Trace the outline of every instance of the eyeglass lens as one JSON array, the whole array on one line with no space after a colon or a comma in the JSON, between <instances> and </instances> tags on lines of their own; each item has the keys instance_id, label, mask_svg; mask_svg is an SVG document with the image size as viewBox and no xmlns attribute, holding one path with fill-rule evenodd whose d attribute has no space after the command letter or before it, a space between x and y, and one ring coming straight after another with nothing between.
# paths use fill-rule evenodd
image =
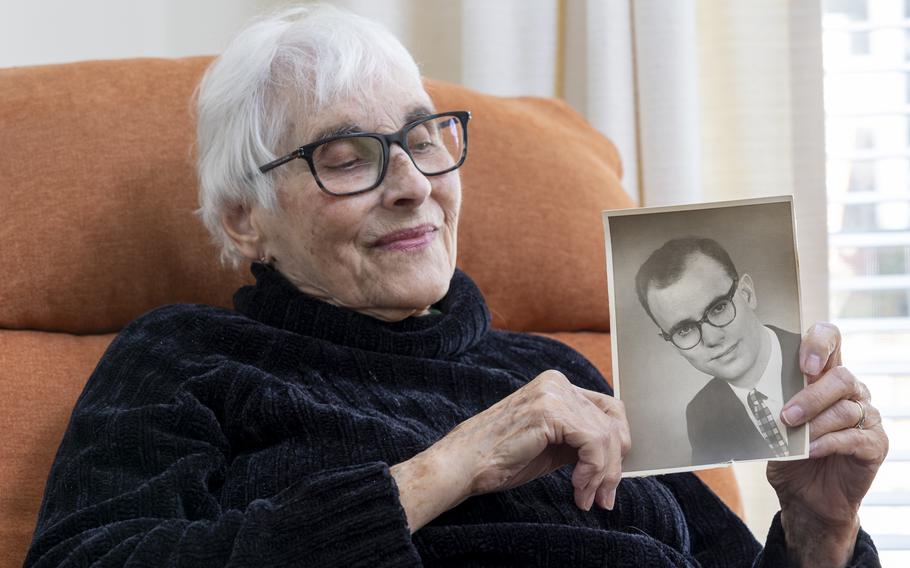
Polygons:
<instances>
[{"instance_id":1,"label":"eyeglass lens","mask_svg":"<svg viewBox=\"0 0 910 568\"><path fill-rule=\"evenodd\" d=\"M365 188L373 184L380 174L382 167L382 146L378 139L366 137L347 137L328 142L315 149L312 160L320 181L330 191L341 193Z\"/></svg>"},{"instance_id":2,"label":"eyeglass lens","mask_svg":"<svg viewBox=\"0 0 910 568\"><path fill-rule=\"evenodd\" d=\"M674 344L681 349L690 349L696 346L701 340L703 321L713 326L720 328L730 324L736 316L736 311L734 303L731 299L723 299L710 307L701 322L691 322L680 327L673 332L671 339Z\"/></svg>"},{"instance_id":3,"label":"eyeglass lens","mask_svg":"<svg viewBox=\"0 0 910 568\"><path fill-rule=\"evenodd\" d=\"M314 150L312 160L317 177L327 191L338 194L358 192L375 185L382 173L384 156L382 142L377 138L366 136L351 136L333 140L321 145ZM412 126L407 134L407 151L416 167L425 175L435 175L451 169L461 160L464 147L464 134L462 122L456 117L444 116L429 119Z\"/></svg>"}]
</instances>

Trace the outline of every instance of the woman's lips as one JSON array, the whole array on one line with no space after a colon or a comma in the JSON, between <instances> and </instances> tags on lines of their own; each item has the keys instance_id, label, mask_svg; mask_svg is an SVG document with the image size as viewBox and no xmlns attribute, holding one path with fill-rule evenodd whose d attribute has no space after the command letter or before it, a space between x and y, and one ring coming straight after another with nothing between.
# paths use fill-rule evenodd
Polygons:
<instances>
[{"instance_id":1,"label":"woman's lips","mask_svg":"<svg viewBox=\"0 0 910 568\"><path fill-rule=\"evenodd\" d=\"M387 250L402 251L407 251L420 249L429 245L435 238L437 230L433 225L427 224L415 227L391 232L381 237L375 242L373 246Z\"/></svg>"}]
</instances>

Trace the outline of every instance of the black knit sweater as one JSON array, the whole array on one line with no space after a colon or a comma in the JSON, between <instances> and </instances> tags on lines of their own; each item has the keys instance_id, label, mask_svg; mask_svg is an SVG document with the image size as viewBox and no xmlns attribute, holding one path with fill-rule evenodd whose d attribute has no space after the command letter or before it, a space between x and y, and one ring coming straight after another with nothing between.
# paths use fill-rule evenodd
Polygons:
<instances>
[{"instance_id":1,"label":"black knit sweater","mask_svg":"<svg viewBox=\"0 0 910 568\"><path fill-rule=\"evenodd\" d=\"M237 291L234 311L199 305L175 305L152 311L129 325L110 346L80 396L50 474L33 542L25 563L29 566L87 565L274 566L412 566L421 564L447 566L785 566L783 534L776 518L764 551L734 514L691 473L621 481L614 511L582 511L573 504L570 466L512 490L471 498L410 536L390 467L427 448L459 423L492 405L546 369L560 369L578 386L610 393L601 375L578 353L555 341L532 335L489 330L490 317L479 291L468 277L457 271L447 296L436 306L441 313L390 324L320 302L300 293L276 271L253 265L258 284ZM856 545L856 565L877 565L876 551L864 532Z\"/></svg>"}]
</instances>

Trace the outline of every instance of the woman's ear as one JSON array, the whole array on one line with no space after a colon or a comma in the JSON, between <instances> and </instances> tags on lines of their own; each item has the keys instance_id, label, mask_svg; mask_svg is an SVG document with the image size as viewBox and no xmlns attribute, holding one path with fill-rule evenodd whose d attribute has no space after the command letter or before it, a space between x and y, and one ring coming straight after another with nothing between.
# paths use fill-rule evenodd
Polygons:
<instances>
[{"instance_id":1,"label":"woman's ear","mask_svg":"<svg viewBox=\"0 0 910 568\"><path fill-rule=\"evenodd\" d=\"M752 277L748 274L743 274L740 279L740 292L742 293L748 304L753 310L757 308L757 298Z\"/></svg>"},{"instance_id":2,"label":"woman's ear","mask_svg":"<svg viewBox=\"0 0 910 568\"><path fill-rule=\"evenodd\" d=\"M263 255L263 239L253 220L253 212L250 206L244 205L237 205L222 214L221 221L223 228L239 252L245 257L257 262Z\"/></svg>"}]
</instances>

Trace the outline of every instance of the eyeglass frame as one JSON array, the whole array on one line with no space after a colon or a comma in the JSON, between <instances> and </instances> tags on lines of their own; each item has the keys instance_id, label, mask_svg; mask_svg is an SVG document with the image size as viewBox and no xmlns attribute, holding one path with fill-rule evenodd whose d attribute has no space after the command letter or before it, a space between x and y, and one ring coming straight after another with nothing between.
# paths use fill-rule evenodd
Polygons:
<instances>
[{"instance_id":1,"label":"eyeglass frame","mask_svg":"<svg viewBox=\"0 0 910 568\"><path fill-rule=\"evenodd\" d=\"M685 320L673 326L670 331L671 333L665 332L661 329L658 335L666 341L671 343L677 348L685 351L693 349L701 343L703 338L702 326L706 323L716 328L721 329L731 324L735 319L737 315L737 310L734 300L740 280L738 276L733 279L732 285L728 293L716 301L711 303L704 311L702 317L698 320ZM673 340L674 330L678 330L682 325L694 325L698 329L699 339L690 347L685 348L678 345ZM709 321L709 312L716 306L724 301L729 302L733 309L733 315L728 323L721 325L716 325Z\"/></svg>"},{"instance_id":2,"label":"eyeglass frame","mask_svg":"<svg viewBox=\"0 0 910 568\"><path fill-rule=\"evenodd\" d=\"M398 131L390 134L374 133L353 133L336 135L324 138L299 147L292 152L259 167L259 171L264 174L295 159L301 159L305 160L313 177L320 189L331 195L340 197L361 194L372 190L381 185L385 178L390 160L391 146L394 143L399 145L420 173L427 177L431 177L445 174L460 168L466 159L468 144L468 123L471 117L470 111L451 111L425 116L406 124ZM375 183L367 188L351 192L335 193L325 187L316 172L313 156L315 149L322 145L340 139L359 138L361 137L372 138L380 141L382 152L382 167ZM427 121L448 116L456 117L460 121L462 128L463 144L461 155L455 165L440 172L429 174L425 173L416 162L407 144L407 135L414 127Z\"/></svg>"}]
</instances>

